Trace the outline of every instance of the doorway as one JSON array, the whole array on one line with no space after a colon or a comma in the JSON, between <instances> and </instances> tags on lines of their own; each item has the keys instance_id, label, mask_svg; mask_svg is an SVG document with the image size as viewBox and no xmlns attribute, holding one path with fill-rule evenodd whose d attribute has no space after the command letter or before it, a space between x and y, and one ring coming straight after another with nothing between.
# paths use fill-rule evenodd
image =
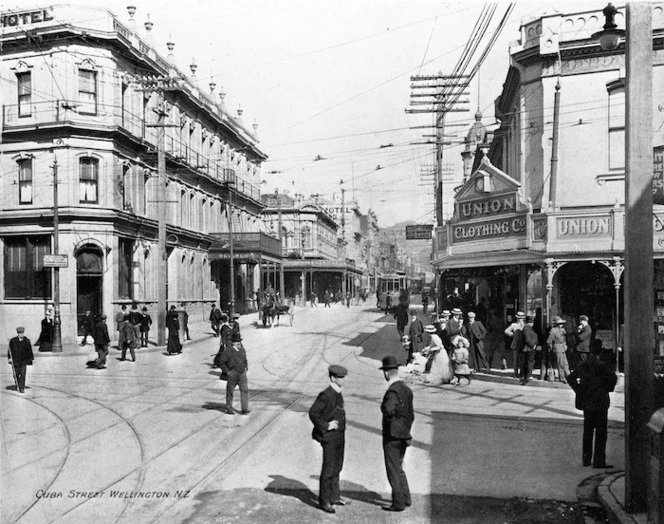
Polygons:
<instances>
[{"instance_id":1,"label":"doorway","mask_svg":"<svg viewBox=\"0 0 664 524\"><path fill-rule=\"evenodd\" d=\"M79 335L83 335L82 323L87 310L90 310L96 319L101 315L103 301L102 293L103 275L102 252L98 247L91 245L86 245L77 251L76 257L77 267L77 327Z\"/></svg>"}]
</instances>

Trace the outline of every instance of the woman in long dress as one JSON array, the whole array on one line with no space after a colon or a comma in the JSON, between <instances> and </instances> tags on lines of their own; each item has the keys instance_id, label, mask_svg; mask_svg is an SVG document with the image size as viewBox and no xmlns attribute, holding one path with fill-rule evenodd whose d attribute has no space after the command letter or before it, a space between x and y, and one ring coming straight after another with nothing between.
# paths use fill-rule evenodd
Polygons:
<instances>
[{"instance_id":1,"label":"woman in long dress","mask_svg":"<svg viewBox=\"0 0 664 524\"><path fill-rule=\"evenodd\" d=\"M167 344L167 352L170 354L181 353L182 349L182 346L179 339L179 325L178 314L173 305L171 307L167 314L166 322L169 333Z\"/></svg>"},{"instance_id":2,"label":"woman in long dress","mask_svg":"<svg viewBox=\"0 0 664 524\"><path fill-rule=\"evenodd\" d=\"M430 343L422 351L422 353L428 355L428 361L425 369L424 382L437 385L449 383L451 379L451 373L449 357L440 337L436 332L436 327L432 325L427 325L424 329L430 336Z\"/></svg>"}]
</instances>

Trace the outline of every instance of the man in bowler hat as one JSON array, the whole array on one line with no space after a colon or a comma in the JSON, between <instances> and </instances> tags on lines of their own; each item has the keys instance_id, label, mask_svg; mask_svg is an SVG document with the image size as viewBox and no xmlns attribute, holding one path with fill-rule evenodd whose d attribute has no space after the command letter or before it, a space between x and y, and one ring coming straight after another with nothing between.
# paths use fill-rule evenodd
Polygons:
<instances>
[{"instance_id":1,"label":"man in bowler hat","mask_svg":"<svg viewBox=\"0 0 664 524\"><path fill-rule=\"evenodd\" d=\"M331 365L328 369L330 383L328 387L319 394L309 411L309 416L314 426L312 433L312 438L321 444L323 452L323 462L320 476L319 493L319 503L322 510L328 513L336 513L334 505L342 506L349 503L340 497L339 478L343 466L344 456L346 420L343 399L341 391L347 374L347 369L339 365Z\"/></svg>"},{"instance_id":2,"label":"man in bowler hat","mask_svg":"<svg viewBox=\"0 0 664 524\"><path fill-rule=\"evenodd\" d=\"M609 366L600 360L603 345L595 344L591 355L571 372L567 378L568 383L576 393L575 407L584 412L584 424L582 450L582 460L583 466L592 466L597 469L612 468L606 462L606 445L608 434L608 411L610 403L609 393L613 391L617 382L617 376Z\"/></svg>"},{"instance_id":3,"label":"man in bowler hat","mask_svg":"<svg viewBox=\"0 0 664 524\"><path fill-rule=\"evenodd\" d=\"M233 334L231 338L231 344L230 348L222 353L220 357L219 362L222 372L221 380L225 376L227 381L226 390L226 413L230 415L234 415L233 404L234 390L237 385L240 391L241 407L241 415L248 415L250 412L248 402L248 380L247 376L248 364L246 353L241 341L242 340L239 334Z\"/></svg>"},{"instance_id":4,"label":"man in bowler hat","mask_svg":"<svg viewBox=\"0 0 664 524\"><path fill-rule=\"evenodd\" d=\"M17 336L12 338L9 343L8 358L9 363L12 367L17 388L20 393L24 393L27 367L33 363L34 357L30 340L25 335L25 329L22 327L16 327Z\"/></svg>"},{"instance_id":5,"label":"man in bowler hat","mask_svg":"<svg viewBox=\"0 0 664 524\"><path fill-rule=\"evenodd\" d=\"M107 318L107 314L102 314L99 321L95 325L93 329L93 337L96 351L98 354L98 358L94 362L94 366L98 369L104 369L105 367L107 357L109 350L110 338L106 322Z\"/></svg>"},{"instance_id":6,"label":"man in bowler hat","mask_svg":"<svg viewBox=\"0 0 664 524\"><path fill-rule=\"evenodd\" d=\"M383 449L387 476L392 489L392 505L381 508L386 511L400 512L412 504L411 496L406 475L403 469L403 461L406 450L412 440L410 432L414 418L413 399L413 394L410 388L399 379L397 359L391 355L382 359L381 369L388 384L388 388L381 403L382 421Z\"/></svg>"}]
</instances>

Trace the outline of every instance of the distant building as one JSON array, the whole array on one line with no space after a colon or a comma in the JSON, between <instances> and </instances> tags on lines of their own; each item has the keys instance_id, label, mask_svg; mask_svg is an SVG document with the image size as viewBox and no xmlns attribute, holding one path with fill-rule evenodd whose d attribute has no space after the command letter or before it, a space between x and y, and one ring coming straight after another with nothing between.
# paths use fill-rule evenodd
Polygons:
<instances>
[{"instance_id":1,"label":"distant building","mask_svg":"<svg viewBox=\"0 0 664 524\"><path fill-rule=\"evenodd\" d=\"M16 325L24 325L31 338L36 339L45 309L54 301L52 270L44 267L44 255L54 253L54 181L58 189L59 251L69 262L59 271L63 343L74 342L86 309L111 316L122 303L137 302L155 308L159 286L168 286L168 304L190 303L190 314L221 300L223 308L228 306L230 271L227 242L230 222L235 232L251 233L261 240L260 166L267 156L259 149L255 132L246 128L239 115L233 116L223 107L223 98L217 98L198 85L193 64L189 77L175 67L172 54L165 58L153 48L150 21L140 31L132 18L125 24L107 10L61 5L23 11L3 11L0 68L2 102L0 204L0 338L7 339ZM253 293L261 276L257 259L246 256L235 265L237 309L251 309ZM164 112L167 186L163 195L157 177L158 116ZM159 273L158 224L162 199L166 204L168 274ZM141 90L145 77L181 77L177 91ZM270 251L269 240L257 242L258 249Z\"/></svg>"}]
</instances>

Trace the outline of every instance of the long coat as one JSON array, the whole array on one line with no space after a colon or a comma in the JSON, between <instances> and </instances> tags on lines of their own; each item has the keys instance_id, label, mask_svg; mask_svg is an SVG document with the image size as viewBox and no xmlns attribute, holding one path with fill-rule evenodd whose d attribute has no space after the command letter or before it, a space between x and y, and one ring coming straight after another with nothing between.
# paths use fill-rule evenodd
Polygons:
<instances>
[{"instance_id":1,"label":"long coat","mask_svg":"<svg viewBox=\"0 0 664 524\"><path fill-rule=\"evenodd\" d=\"M382 419L382 430L383 438L387 440L397 439L410 441L412 438L411 433L411 429L414 419L413 398L413 394L410 388L403 381L398 380L391 384L385 394L381 405Z\"/></svg>"},{"instance_id":2,"label":"long coat","mask_svg":"<svg viewBox=\"0 0 664 524\"><path fill-rule=\"evenodd\" d=\"M333 431L344 433L346 425L345 411L342 394L330 386L318 394L319 395L309 410L309 417L314 426L312 433L312 438L319 442L325 442L330 432L328 429L329 422L336 420L339 425L338 429Z\"/></svg>"},{"instance_id":3,"label":"long coat","mask_svg":"<svg viewBox=\"0 0 664 524\"><path fill-rule=\"evenodd\" d=\"M592 334L592 329L589 325L585 325L580 329L576 335L576 352L587 353L590 351L590 341Z\"/></svg>"},{"instance_id":4,"label":"long coat","mask_svg":"<svg viewBox=\"0 0 664 524\"><path fill-rule=\"evenodd\" d=\"M94 341L95 345L106 345L110 344L110 339L106 322L103 320L99 320L95 325L93 329L92 334Z\"/></svg>"},{"instance_id":5,"label":"long coat","mask_svg":"<svg viewBox=\"0 0 664 524\"><path fill-rule=\"evenodd\" d=\"M466 323L463 328L462 332L464 337L467 338L470 344L480 350L484 350L484 343L483 341L486 335L487 331L482 322L478 321L474 321L473 323Z\"/></svg>"},{"instance_id":6,"label":"long coat","mask_svg":"<svg viewBox=\"0 0 664 524\"><path fill-rule=\"evenodd\" d=\"M14 366L25 364L32 364L34 357L30 340L25 336L22 341L17 337L10 339L9 346L8 356L12 361Z\"/></svg>"},{"instance_id":7,"label":"long coat","mask_svg":"<svg viewBox=\"0 0 664 524\"><path fill-rule=\"evenodd\" d=\"M617 382L617 375L606 364L599 360L596 355L590 355L586 361L581 363L567 378L568 382L576 394L576 408L585 411L604 411L608 410L610 403L609 392L613 391Z\"/></svg>"}]
</instances>

